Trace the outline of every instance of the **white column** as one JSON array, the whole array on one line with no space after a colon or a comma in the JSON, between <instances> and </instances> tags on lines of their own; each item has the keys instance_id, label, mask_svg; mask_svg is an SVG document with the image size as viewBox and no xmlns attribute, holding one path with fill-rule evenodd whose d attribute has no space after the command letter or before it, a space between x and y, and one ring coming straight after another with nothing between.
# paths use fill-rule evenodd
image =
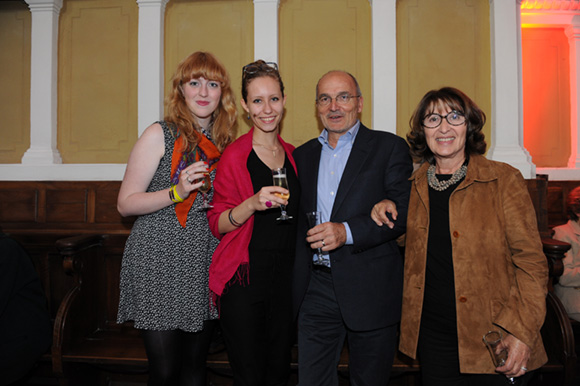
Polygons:
<instances>
[{"instance_id":1,"label":"white column","mask_svg":"<svg viewBox=\"0 0 580 386\"><path fill-rule=\"evenodd\" d=\"M570 49L569 57L570 65L570 97L571 117L570 121L571 127L571 153L567 168L580 169L580 121L578 117L578 112L580 109L580 77L578 73L578 66L580 66L580 14L573 17L571 25L564 30L568 38Z\"/></svg>"},{"instance_id":2,"label":"white column","mask_svg":"<svg viewBox=\"0 0 580 386\"><path fill-rule=\"evenodd\" d=\"M396 114L397 108L397 71L396 64L397 60L396 43L396 0L369 0L371 4L372 20L372 127L376 130L387 131L396 134L397 118Z\"/></svg>"},{"instance_id":3,"label":"white column","mask_svg":"<svg viewBox=\"0 0 580 386\"><path fill-rule=\"evenodd\" d=\"M490 0L491 46L492 88L492 119L491 123L492 143L487 155L489 159L505 162L519 169L525 178L534 178L536 173L534 165L529 154L523 146L523 99L521 53L521 25L520 8L521 0Z\"/></svg>"},{"instance_id":4,"label":"white column","mask_svg":"<svg viewBox=\"0 0 580 386\"><path fill-rule=\"evenodd\" d=\"M30 130L31 146L22 157L22 164L40 165L61 164L62 160L57 148L57 107L58 23L59 13L63 3L63 0L26 0L31 12L31 71Z\"/></svg>"},{"instance_id":5,"label":"white column","mask_svg":"<svg viewBox=\"0 0 580 386\"><path fill-rule=\"evenodd\" d=\"M280 0L254 0L254 56L255 60L262 59L267 62L273 62L278 63L278 51L279 21L278 10Z\"/></svg>"},{"instance_id":6,"label":"white column","mask_svg":"<svg viewBox=\"0 0 580 386\"><path fill-rule=\"evenodd\" d=\"M140 136L145 129L154 122L163 118L164 82L164 18L165 8L169 0L137 0L139 10L138 33L138 132Z\"/></svg>"}]
</instances>

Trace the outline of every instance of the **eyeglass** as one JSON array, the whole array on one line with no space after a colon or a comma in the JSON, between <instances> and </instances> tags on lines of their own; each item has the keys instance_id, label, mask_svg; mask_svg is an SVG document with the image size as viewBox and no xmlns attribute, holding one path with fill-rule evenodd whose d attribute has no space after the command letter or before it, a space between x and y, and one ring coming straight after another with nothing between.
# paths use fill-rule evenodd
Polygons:
<instances>
[{"instance_id":1,"label":"eyeglass","mask_svg":"<svg viewBox=\"0 0 580 386\"><path fill-rule=\"evenodd\" d=\"M278 67L276 63L274 62L263 62L265 63L258 64L252 63L244 66L242 70L244 74L251 74L249 75L256 73L260 71L270 72L271 71L278 71Z\"/></svg>"},{"instance_id":2,"label":"eyeglass","mask_svg":"<svg viewBox=\"0 0 580 386\"><path fill-rule=\"evenodd\" d=\"M347 93L343 93L338 95L334 98L324 94L318 97L316 101L320 106L327 106L331 104L333 99L335 100L338 105L345 105L349 103L352 98L357 98L361 96L359 95L351 95Z\"/></svg>"},{"instance_id":3,"label":"eyeglass","mask_svg":"<svg viewBox=\"0 0 580 386\"><path fill-rule=\"evenodd\" d=\"M444 116L436 113L432 113L424 117L422 122L422 126L429 128L435 128L439 127L445 118L449 124L453 126L458 126L463 124L466 120L465 116L461 113L456 111L452 111Z\"/></svg>"}]
</instances>

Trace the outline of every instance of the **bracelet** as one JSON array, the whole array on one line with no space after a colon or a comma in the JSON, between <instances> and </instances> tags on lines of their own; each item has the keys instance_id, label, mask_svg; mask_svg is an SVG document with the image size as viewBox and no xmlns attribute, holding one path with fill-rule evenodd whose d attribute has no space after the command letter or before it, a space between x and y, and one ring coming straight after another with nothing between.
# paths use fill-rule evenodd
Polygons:
<instances>
[{"instance_id":1,"label":"bracelet","mask_svg":"<svg viewBox=\"0 0 580 386\"><path fill-rule=\"evenodd\" d=\"M241 224L235 221L232 214L233 208L229 211L228 217L231 224L236 227L240 227L244 224Z\"/></svg>"},{"instance_id":2,"label":"bracelet","mask_svg":"<svg viewBox=\"0 0 580 386\"><path fill-rule=\"evenodd\" d=\"M175 185L171 187L169 191L169 196L172 202L173 201L175 203L180 203L184 201L178 194L176 190L176 186Z\"/></svg>"}]
</instances>

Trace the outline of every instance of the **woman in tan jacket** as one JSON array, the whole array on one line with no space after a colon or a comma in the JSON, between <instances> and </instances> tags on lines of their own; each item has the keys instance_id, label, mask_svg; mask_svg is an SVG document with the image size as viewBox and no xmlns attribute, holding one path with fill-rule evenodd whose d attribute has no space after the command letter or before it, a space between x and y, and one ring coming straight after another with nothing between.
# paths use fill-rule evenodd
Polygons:
<instances>
[{"instance_id":1,"label":"woman in tan jacket","mask_svg":"<svg viewBox=\"0 0 580 386\"><path fill-rule=\"evenodd\" d=\"M412 155L422 163L413 175L407 225L403 303L399 350L413 358L420 357L423 385L505 385L507 377L520 377L517 385L524 385L530 377L529 373L547 361L539 331L544 321L548 271L536 223L535 213L522 175L510 165L488 160L483 156L486 146L481 130L485 122L485 115L470 98L457 89L444 88L428 92L420 102L411 119L411 132L407 135ZM505 365L496 368L481 337L489 330L501 330L508 357ZM385 214L389 204L384 200L375 206L372 217L379 224L389 224Z\"/></svg>"}]
</instances>

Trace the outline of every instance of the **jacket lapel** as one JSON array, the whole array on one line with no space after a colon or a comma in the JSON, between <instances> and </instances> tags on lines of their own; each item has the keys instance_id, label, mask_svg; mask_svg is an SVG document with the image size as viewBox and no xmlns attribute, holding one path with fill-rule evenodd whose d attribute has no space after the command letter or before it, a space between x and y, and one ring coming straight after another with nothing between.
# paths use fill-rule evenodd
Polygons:
<instances>
[{"instance_id":1,"label":"jacket lapel","mask_svg":"<svg viewBox=\"0 0 580 386\"><path fill-rule=\"evenodd\" d=\"M350 154L338 188L332 211L331 218L332 219L338 211L345 200L363 166L371 151L371 143L370 129L367 128L361 123Z\"/></svg>"}]
</instances>

